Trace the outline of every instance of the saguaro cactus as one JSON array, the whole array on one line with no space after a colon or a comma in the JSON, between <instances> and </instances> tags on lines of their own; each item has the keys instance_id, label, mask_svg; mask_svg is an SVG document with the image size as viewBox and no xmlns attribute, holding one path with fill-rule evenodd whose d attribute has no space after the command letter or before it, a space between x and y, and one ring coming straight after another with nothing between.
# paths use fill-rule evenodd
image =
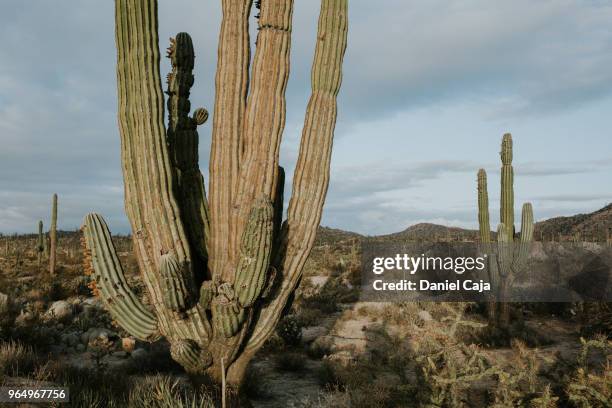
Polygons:
<instances>
[{"instance_id":1,"label":"saguaro cactus","mask_svg":"<svg viewBox=\"0 0 612 408\"><path fill-rule=\"evenodd\" d=\"M190 114L190 89L193 84L194 49L190 35L181 32L171 41L168 53L173 68L167 79L168 127L164 126L164 104L159 69L157 0L115 0L119 116L126 209L133 231L135 251L151 304L143 304L128 287L108 229L102 217L93 213L85 217L83 229L93 286L116 321L137 338L152 341L163 335L171 344L171 356L192 374L207 374L219 382L225 374L229 384L235 387L241 383L247 363L272 333L301 277L302 269L313 244L329 182L329 170L342 63L347 41L347 0L322 0L311 77L312 92L307 109L286 221L282 222L284 171L279 165L279 149L285 121L285 91L288 78L293 0L261 0L255 53L251 69L249 26L252 0L222 1L223 15L219 42L210 167L210 193L207 199L198 162L198 134L196 128L207 120L208 112L201 107Z\"/></svg>"},{"instance_id":2,"label":"saguaro cactus","mask_svg":"<svg viewBox=\"0 0 612 408\"><path fill-rule=\"evenodd\" d=\"M57 235L57 211L58 199L57 194L53 194L52 203L51 222L49 234L50 239L49 258L49 271L51 275L55 275L56 265L56 257Z\"/></svg>"},{"instance_id":3,"label":"saguaro cactus","mask_svg":"<svg viewBox=\"0 0 612 408\"><path fill-rule=\"evenodd\" d=\"M506 298L515 276L519 272L524 268L528 255L534 229L532 204L528 203L523 204L520 239L515 243L514 211L514 176L512 164L512 136L508 133L503 136L500 155L502 163L501 172L501 192L500 223L497 229L497 253L491 252L491 234L489 216L487 182L487 175L484 169L478 170L478 212L480 240L489 256L489 278L493 288L499 288L498 298L502 301L498 305L494 300L488 303L489 320L505 328L509 322L509 305Z\"/></svg>"},{"instance_id":4,"label":"saguaro cactus","mask_svg":"<svg viewBox=\"0 0 612 408\"><path fill-rule=\"evenodd\" d=\"M44 239L43 226L43 222L41 219L38 224L38 236L36 249L37 255L38 265L39 271L40 273L40 269L44 252Z\"/></svg>"}]
</instances>

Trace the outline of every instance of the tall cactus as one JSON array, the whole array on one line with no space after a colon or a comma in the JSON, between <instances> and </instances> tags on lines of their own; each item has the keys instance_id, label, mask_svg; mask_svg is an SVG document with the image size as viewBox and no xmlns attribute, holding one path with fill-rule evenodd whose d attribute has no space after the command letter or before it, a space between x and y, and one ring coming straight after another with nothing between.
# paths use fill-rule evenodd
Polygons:
<instances>
[{"instance_id":1,"label":"tall cactus","mask_svg":"<svg viewBox=\"0 0 612 408\"><path fill-rule=\"evenodd\" d=\"M56 257L57 235L57 211L58 199L57 194L53 194L52 203L51 222L49 234L50 239L49 258L49 273L54 276L56 269Z\"/></svg>"},{"instance_id":2,"label":"tall cactus","mask_svg":"<svg viewBox=\"0 0 612 408\"><path fill-rule=\"evenodd\" d=\"M43 226L43 222L41 219L38 223L38 233L37 244L36 248L38 264L39 271L40 273L40 269L44 252L44 239Z\"/></svg>"},{"instance_id":3,"label":"tall cactus","mask_svg":"<svg viewBox=\"0 0 612 408\"><path fill-rule=\"evenodd\" d=\"M503 327L508 326L510 317L509 305L506 298L516 274L524 269L529 252L529 248L533 238L534 225L532 204L528 203L523 204L522 210L521 229L520 239L515 240L514 214L514 179L512 162L513 156L512 136L508 133L503 136L500 155L502 163L501 172L501 192L500 223L497 229L497 252L493 253L491 249L491 233L489 219L487 176L485 169L479 169L477 177L478 183L478 212L480 239L485 251L489 254L489 278L493 288L499 288L498 296L501 301L499 305L494 301L488 303L489 320Z\"/></svg>"},{"instance_id":4,"label":"tall cactus","mask_svg":"<svg viewBox=\"0 0 612 408\"><path fill-rule=\"evenodd\" d=\"M305 262L314 242L329 181L329 170L342 63L347 41L347 0L322 0L311 76L312 92L307 109L286 221L282 222L284 173L279 164L279 149L285 122L285 92L288 79L293 0L267 0L261 2L255 53L250 66L249 19L253 0L222 1L223 14L219 44L210 168L210 193L207 199L198 162L198 126L205 122L209 113L201 107L191 114L190 89L193 84L194 48L189 34L179 33L171 42L168 52L172 68L167 80L168 126L164 125L164 105L159 68L157 0L115 0L119 116L126 209L132 227L135 251L151 304L144 304L128 287L105 222L97 213L86 216L83 227L91 283L117 322L136 337L151 341L163 336L171 343L171 356L192 374L208 374L218 382L224 374L234 388L240 385L248 362L272 333L299 281Z\"/></svg>"}]
</instances>

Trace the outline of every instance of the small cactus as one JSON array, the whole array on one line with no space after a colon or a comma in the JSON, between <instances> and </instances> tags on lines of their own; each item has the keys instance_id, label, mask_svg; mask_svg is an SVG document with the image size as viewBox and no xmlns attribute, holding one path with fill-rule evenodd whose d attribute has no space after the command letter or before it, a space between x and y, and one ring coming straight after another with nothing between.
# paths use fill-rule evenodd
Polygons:
<instances>
[{"instance_id":1,"label":"small cactus","mask_svg":"<svg viewBox=\"0 0 612 408\"><path fill-rule=\"evenodd\" d=\"M44 252L44 239L43 226L43 222L41 219L38 223L38 237L36 249L38 262L38 268L40 269Z\"/></svg>"}]
</instances>

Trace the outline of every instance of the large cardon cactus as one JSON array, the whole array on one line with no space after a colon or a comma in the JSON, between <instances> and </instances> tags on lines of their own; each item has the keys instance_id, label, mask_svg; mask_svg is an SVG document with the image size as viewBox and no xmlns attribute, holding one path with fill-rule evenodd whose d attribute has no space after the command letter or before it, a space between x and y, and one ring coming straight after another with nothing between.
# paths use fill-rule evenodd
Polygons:
<instances>
[{"instance_id":1,"label":"large cardon cactus","mask_svg":"<svg viewBox=\"0 0 612 408\"><path fill-rule=\"evenodd\" d=\"M500 223L497 229L497 251L492 251L491 244L491 234L489 216L487 182L487 175L484 169L478 170L478 212L480 240L489 256L489 278L493 288L497 288L498 292L493 300L488 305L489 318L493 322L503 327L509 323L508 292L517 273L523 270L527 260L534 229L533 211L531 203L525 203L522 208L521 231L519 239L515 240L514 213L514 171L512 165L513 153L512 138L509 133L503 136L500 155L502 163L501 173ZM500 300L499 304L496 300Z\"/></svg>"},{"instance_id":2,"label":"large cardon cactus","mask_svg":"<svg viewBox=\"0 0 612 408\"><path fill-rule=\"evenodd\" d=\"M329 182L329 170L342 63L347 41L347 0L322 0L311 77L312 93L308 104L286 220L282 222L284 173L279 164L279 148L285 122L285 92L288 81L293 0L264 0L256 3L260 10L255 51L251 65L249 28L252 0L222 0L223 15L219 41L210 167L210 190L207 198L204 181L198 165L198 126L206 122L209 113L202 107L191 112L190 89L194 82L194 48L189 34L181 33L171 40L168 55L173 69L167 79L167 127L159 62L157 0L115 0L119 116L126 211L131 222L135 251L150 301L145 303L129 289L107 227L100 214L87 214L83 226L91 283L116 321L133 336L149 342L163 336L171 343L171 356L192 374L207 374L219 381L224 366L229 384L237 387L241 383L247 363L272 333L299 282L305 262L314 242Z\"/></svg>"}]
</instances>

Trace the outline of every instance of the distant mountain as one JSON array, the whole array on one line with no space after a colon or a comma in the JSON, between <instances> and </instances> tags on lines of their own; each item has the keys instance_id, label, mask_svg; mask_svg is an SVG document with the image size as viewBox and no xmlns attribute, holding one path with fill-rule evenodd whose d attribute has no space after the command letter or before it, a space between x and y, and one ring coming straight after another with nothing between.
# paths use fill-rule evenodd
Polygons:
<instances>
[{"instance_id":1,"label":"distant mountain","mask_svg":"<svg viewBox=\"0 0 612 408\"><path fill-rule=\"evenodd\" d=\"M605 240L607 230L612 236L612 203L592 213L561 217L557 217L536 223L535 228L535 238L539 240L542 235L546 241L553 235L557 241L560 234L563 237L572 237L579 234L581 239L590 240Z\"/></svg>"},{"instance_id":2,"label":"distant mountain","mask_svg":"<svg viewBox=\"0 0 612 408\"><path fill-rule=\"evenodd\" d=\"M474 239L479 232L475 230L466 229L455 227L451 227L430 223L420 223L409 227L401 232L378 236L377 239L402 240L445 239L449 238L453 240Z\"/></svg>"},{"instance_id":3,"label":"distant mountain","mask_svg":"<svg viewBox=\"0 0 612 408\"><path fill-rule=\"evenodd\" d=\"M352 239L359 240L364 237L357 233L321 226L320 225L317 232L315 244L317 246L328 244L333 244L338 242L347 240Z\"/></svg>"}]
</instances>

